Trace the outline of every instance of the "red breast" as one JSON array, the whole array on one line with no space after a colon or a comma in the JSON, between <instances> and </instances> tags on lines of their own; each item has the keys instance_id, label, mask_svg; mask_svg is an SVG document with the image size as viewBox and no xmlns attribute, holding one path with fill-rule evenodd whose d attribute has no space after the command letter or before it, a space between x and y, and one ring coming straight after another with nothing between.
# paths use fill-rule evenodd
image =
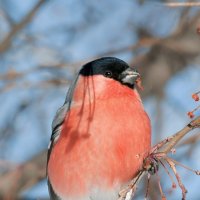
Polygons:
<instances>
[{"instance_id":1,"label":"red breast","mask_svg":"<svg viewBox=\"0 0 200 200\"><path fill-rule=\"evenodd\" d=\"M150 121L144 109L137 91L130 88L112 79L108 79L100 75L96 75L85 77L80 75L74 91L70 110L65 118L60 137L54 146L51 153L48 165L48 175L55 192L61 197L70 199L83 196L90 193L93 188L99 188L106 189L114 187L116 185L122 185L132 179L136 174L141 166L144 157L148 152L150 148L151 138L151 130Z\"/></svg>"}]
</instances>

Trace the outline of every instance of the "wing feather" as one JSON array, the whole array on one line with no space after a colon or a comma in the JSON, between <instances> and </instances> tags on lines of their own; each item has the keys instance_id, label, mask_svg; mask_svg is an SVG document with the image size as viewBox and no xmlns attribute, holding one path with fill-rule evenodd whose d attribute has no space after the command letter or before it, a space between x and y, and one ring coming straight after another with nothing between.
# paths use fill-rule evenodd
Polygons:
<instances>
[{"instance_id":1,"label":"wing feather","mask_svg":"<svg viewBox=\"0 0 200 200\"><path fill-rule=\"evenodd\" d=\"M48 148L47 161L47 166L50 156L51 152L61 133L62 127L63 124L70 108L70 107L72 100L74 89L76 86L77 81L78 77L78 74L77 74L75 79L71 85L67 93L65 101L63 105L57 111L52 123L52 133L50 141ZM47 176L48 188L51 200L61 200L61 199L55 192L48 178L48 170L47 172Z\"/></svg>"}]
</instances>

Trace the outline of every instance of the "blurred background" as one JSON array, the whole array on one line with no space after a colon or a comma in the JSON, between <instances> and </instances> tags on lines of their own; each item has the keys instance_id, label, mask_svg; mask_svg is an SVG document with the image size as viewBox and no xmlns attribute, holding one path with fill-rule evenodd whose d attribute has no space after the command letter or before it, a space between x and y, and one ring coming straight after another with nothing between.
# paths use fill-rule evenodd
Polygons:
<instances>
[{"instance_id":1,"label":"blurred background","mask_svg":"<svg viewBox=\"0 0 200 200\"><path fill-rule=\"evenodd\" d=\"M123 59L132 66L136 66L142 75L144 90L140 92L143 98L145 108L150 116L153 129L152 145L184 127L190 120L186 114L199 104L192 101L191 94L200 90L200 34L200 6L179 6L175 5L167 6L165 4L173 1L116 0L0 0L0 199L10 200L17 199L49 199L45 177L46 151L51 133L51 123L57 109L63 104L67 90L76 73L85 62L104 56L113 56ZM184 139L181 145L176 149L176 153L173 158L195 169L200 169L200 147L199 143L200 135L198 129ZM187 196L189 200L196 200L200 199L199 189L200 177L184 169L177 167L188 192ZM164 192L169 199L174 200L181 199L181 191L178 187L172 191L170 180L162 169L159 172ZM151 179L150 200L161 199L156 180ZM145 183L140 183L135 200L144 200L145 190ZM188 3L192 1L181 1Z\"/></svg>"}]
</instances>

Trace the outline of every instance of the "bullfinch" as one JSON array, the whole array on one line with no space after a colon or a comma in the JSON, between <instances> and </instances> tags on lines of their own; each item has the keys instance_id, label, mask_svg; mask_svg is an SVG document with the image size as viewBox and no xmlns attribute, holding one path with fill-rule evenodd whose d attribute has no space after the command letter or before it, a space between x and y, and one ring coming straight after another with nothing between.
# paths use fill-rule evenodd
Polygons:
<instances>
[{"instance_id":1,"label":"bullfinch","mask_svg":"<svg viewBox=\"0 0 200 200\"><path fill-rule=\"evenodd\" d=\"M135 87L137 78L141 75L133 68L129 67L127 63L117 58L111 57L104 57L88 63L83 66L69 89L63 106L57 112L52 124L52 134L48 152L47 171L48 187L51 200L117 200L120 189L136 176L142 165L144 157L148 154L151 144L151 127L149 118L144 109L139 95Z\"/></svg>"}]
</instances>

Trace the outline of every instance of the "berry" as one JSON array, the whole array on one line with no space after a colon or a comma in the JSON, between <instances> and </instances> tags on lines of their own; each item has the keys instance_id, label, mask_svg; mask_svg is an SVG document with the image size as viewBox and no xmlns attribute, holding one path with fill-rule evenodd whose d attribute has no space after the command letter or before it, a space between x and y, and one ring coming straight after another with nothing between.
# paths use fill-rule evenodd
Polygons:
<instances>
[{"instance_id":1,"label":"berry","mask_svg":"<svg viewBox=\"0 0 200 200\"><path fill-rule=\"evenodd\" d=\"M195 94L192 94L192 98L196 101L199 101L199 97L197 93L193 93Z\"/></svg>"},{"instance_id":2,"label":"berry","mask_svg":"<svg viewBox=\"0 0 200 200\"><path fill-rule=\"evenodd\" d=\"M187 114L190 118L194 118L194 113L190 111L190 112L187 113Z\"/></svg>"}]
</instances>

